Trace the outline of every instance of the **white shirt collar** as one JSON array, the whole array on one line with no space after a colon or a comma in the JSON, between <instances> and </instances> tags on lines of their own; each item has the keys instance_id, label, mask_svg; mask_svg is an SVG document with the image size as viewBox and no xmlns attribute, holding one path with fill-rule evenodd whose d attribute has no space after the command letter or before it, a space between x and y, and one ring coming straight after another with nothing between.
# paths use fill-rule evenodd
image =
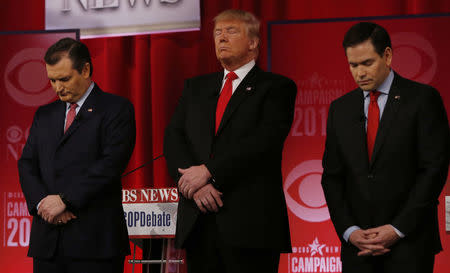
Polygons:
<instances>
[{"instance_id":1,"label":"white shirt collar","mask_svg":"<svg viewBox=\"0 0 450 273\"><path fill-rule=\"evenodd\" d=\"M377 91L381 92L383 94L388 95L394 78L394 73L392 69L391 68L389 75L377 89ZM371 91L364 91L364 97L368 96L370 92Z\"/></svg>"},{"instance_id":2,"label":"white shirt collar","mask_svg":"<svg viewBox=\"0 0 450 273\"><path fill-rule=\"evenodd\" d=\"M240 80L242 80L255 65L256 63L254 59L251 60L251 61L235 70L234 71ZM224 69L224 80L226 76L229 72L231 72L226 69Z\"/></svg>"},{"instance_id":3,"label":"white shirt collar","mask_svg":"<svg viewBox=\"0 0 450 273\"><path fill-rule=\"evenodd\" d=\"M91 82L91 83L87 90L80 99L76 102L78 106L77 110L78 109L80 109L87 98L93 89L95 85L94 82ZM67 102L66 103L66 107L69 108L71 103Z\"/></svg>"}]
</instances>

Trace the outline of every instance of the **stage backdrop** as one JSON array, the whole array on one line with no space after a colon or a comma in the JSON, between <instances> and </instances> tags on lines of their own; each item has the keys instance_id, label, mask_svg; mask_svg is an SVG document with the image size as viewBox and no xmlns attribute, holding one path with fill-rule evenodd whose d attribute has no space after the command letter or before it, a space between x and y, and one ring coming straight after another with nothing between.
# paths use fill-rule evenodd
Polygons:
<instances>
[{"instance_id":1,"label":"stage backdrop","mask_svg":"<svg viewBox=\"0 0 450 273\"><path fill-rule=\"evenodd\" d=\"M293 254L282 255L280 272L341 272L340 251L340 242L333 227L320 183L322 171L321 160L324 149L327 116L329 104L335 99L357 87L351 75L345 54L341 44L345 33L351 25L358 21L372 21L384 26L391 35L393 51L393 69L404 77L434 86L439 90L449 113L450 107L450 69L448 65L450 61L448 31L450 27L450 17L445 15L434 16L380 17L273 22L269 26L269 69L292 78L297 84L298 90L293 127L285 144L283 161L284 187L289 211L293 249ZM440 198L439 212L440 230L444 247L449 245L450 239L445 230L445 211L444 192ZM437 256L435 273L447 273L450 266L450 252L446 250Z\"/></svg>"},{"instance_id":2,"label":"stage backdrop","mask_svg":"<svg viewBox=\"0 0 450 273\"><path fill-rule=\"evenodd\" d=\"M31 217L28 212L27 206L18 181L17 163L28 136L32 118L37 107L55 100L56 96L49 83L46 73L43 57L48 47L58 40L64 37L78 38L78 31L39 32L0 34L1 41L0 46L0 77L1 81L0 90L0 170L1 174L0 191L2 208L0 212L1 225L0 254L1 272L15 272L20 273L31 272L32 260L26 257L30 234L31 224Z\"/></svg>"}]
</instances>

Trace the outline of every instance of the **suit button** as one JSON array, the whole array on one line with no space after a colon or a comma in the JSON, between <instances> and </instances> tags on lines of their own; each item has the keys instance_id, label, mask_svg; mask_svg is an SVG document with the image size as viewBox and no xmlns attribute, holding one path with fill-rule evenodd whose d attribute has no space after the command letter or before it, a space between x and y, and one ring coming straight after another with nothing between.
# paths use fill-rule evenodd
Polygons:
<instances>
[{"instance_id":1,"label":"suit button","mask_svg":"<svg viewBox=\"0 0 450 273\"><path fill-rule=\"evenodd\" d=\"M374 179L374 175L372 174L368 174L367 178L370 180L373 180Z\"/></svg>"},{"instance_id":2,"label":"suit button","mask_svg":"<svg viewBox=\"0 0 450 273\"><path fill-rule=\"evenodd\" d=\"M210 155L210 159L213 159L214 158L214 154L212 152Z\"/></svg>"}]
</instances>

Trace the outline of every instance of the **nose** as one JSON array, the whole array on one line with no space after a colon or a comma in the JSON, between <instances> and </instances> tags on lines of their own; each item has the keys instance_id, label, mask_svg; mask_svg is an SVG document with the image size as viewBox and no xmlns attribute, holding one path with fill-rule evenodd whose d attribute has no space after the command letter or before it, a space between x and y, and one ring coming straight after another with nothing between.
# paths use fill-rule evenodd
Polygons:
<instances>
[{"instance_id":1,"label":"nose","mask_svg":"<svg viewBox=\"0 0 450 273\"><path fill-rule=\"evenodd\" d=\"M222 31L220 35L218 37L219 41L224 42L222 41L227 41L228 36L227 35L226 31Z\"/></svg>"},{"instance_id":2,"label":"nose","mask_svg":"<svg viewBox=\"0 0 450 273\"><path fill-rule=\"evenodd\" d=\"M366 71L362 66L358 66L356 73L357 71L357 76L360 80L361 79L365 77L367 72Z\"/></svg>"},{"instance_id":3,"label":"nose","mask_svg":"<svg viewBox=\"0 0 450 273\"><path fill-rule=\"evenodd\" d=\"M62 91L64 87L63 86L60 81L55 81L54 86L55 91L58 92Z\"/></svg>"}]
</instances>

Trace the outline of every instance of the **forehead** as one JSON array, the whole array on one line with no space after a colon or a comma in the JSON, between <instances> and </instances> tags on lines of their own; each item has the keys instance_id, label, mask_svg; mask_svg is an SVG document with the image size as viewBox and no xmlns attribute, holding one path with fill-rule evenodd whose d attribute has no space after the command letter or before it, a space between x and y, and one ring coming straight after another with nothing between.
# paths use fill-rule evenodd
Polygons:
<instances>
[{"instance_id":1,"label":"forehead","mask_svg":"<svg viewBox=\"0 0 450 273\"><path fill-rule=\"evenodd\" d=\"M72 66L73 64L71 60L67 56L63 56L60 60L60 61L53 65L46 64L46 67L48 76L53 78L65 76L66 76L74 71L72 70L74 70Z\"/></svg>"},{"instance_id":2,"label":"forehead","mask_svg":"<svg viewBox=\"0 0 450 273\"><path fill-rule=\"evenodd\" d=\"M356 62L363 61L368 59L380 57L376 51L371 41L368 40L364 42L351 47L348 47L346 50L347 59L351 62Z\"/></svg>"},{"instance_id":3,"label":"forehead","mask_svg":"<svg viewBox=\"0 0 450 273\"><path fill-rule=\"evenodd\" d=\"M243 22L239 20L235 19L230 19L228 20L221 20L216 22L215 25L214 29L218 29L229 28L233 27L240 28L243 26Z\"/></svg>"}]
</instances>

